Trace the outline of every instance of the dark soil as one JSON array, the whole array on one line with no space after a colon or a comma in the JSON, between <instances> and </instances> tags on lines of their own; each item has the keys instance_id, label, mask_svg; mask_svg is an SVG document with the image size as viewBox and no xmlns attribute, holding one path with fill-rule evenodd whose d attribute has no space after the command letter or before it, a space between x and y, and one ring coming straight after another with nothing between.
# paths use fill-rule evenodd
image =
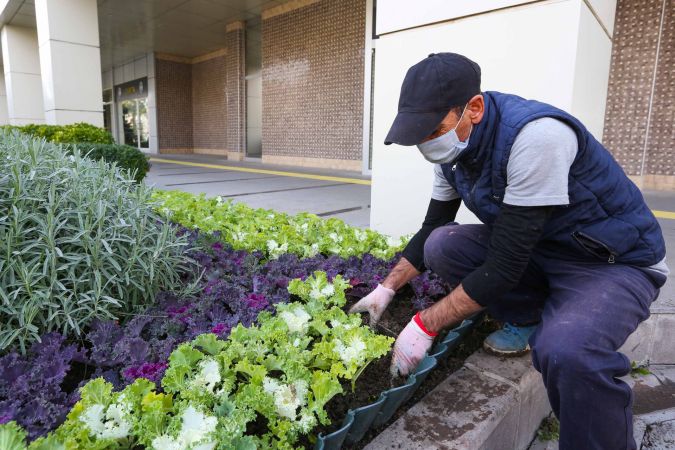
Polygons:
<instances>
[{"instance_id":1,"label":"dark soil","mask_svg":"<svg viewBox=\"0 0 675 450\"><path fill-rule=\"evenodd\" d=\"M439 364L432 370L424 381L410 399L400 407L388 422L377 428L373 428L366 434L362 440L351 446L345 445L342 448L346 450L359 450L363 448L386 428L437 386L451 374L460 368L468 357L482 346L482 342L489 334L498 329L497 323L486 317L481 323L464 336L459 346L444 360L439 361ZM366 384L367 380L359 378L357 385L357 390L361 385L361 383ZM365 404L353 406L353 407L364 406ZM326 406L331 407L330 403Z\"/></svg>"},{"instance_id":2,"label":"dark soil","mask_svg":"<svg viewBox=\"0 0 675 450\"><path fill-rule=\"evenodd\" d=\"M325 435L339 429L348 410L367 405L377 400L382 392L391 388L402 385L406 380L402 378L391 379L389 370L391 354L369 364L358 379L353 393L351 383L343 383L344 393L335 397L325 406L332 423L328 426L320 426L315 430L315 434L321 433ZM344 449L361 449L384 429L451 374L462 366L465 359L480 347L485 337L497 328L496 323L488 318L465 335L460 344L447 359L439 362L435 369L431 371L420 387L406 403L398 409L390 421L377 429L371 429L362 440L353 446L343 446ZM378 325L377 332L391 336L395 338L411 319L414 313L411 301L411 292L402 291L385 311ZM348 298L347 309L359 299ZM313 443L304 441L306 448L311 448ZM363 315L364 325L368 320L368 314Z\"/></svg>"}]
</instances>

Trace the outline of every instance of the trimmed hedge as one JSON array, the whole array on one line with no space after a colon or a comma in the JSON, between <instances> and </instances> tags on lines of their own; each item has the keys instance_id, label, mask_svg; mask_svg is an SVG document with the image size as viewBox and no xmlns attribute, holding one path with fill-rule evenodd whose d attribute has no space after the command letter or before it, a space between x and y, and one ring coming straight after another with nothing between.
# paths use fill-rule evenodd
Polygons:
<instances>
[{"instance_id":1,"label":"trimmed hedge","mask_svg":"<svg viewBox=\"0 0 675 450\"><path fill-rule=\"evenodd\" d=\"M23 133L38 137L45 138L47 141L59 143L81 143L79 142L106 144L114 144L113 136L106 130L84 122L67 125L56 125L30 124L22 126L5 126L5 128L15 129Z\"/></svg>"},{"instance_id":2,"label":"trimmed hedge","mask_svg":"<svg viewBox=\"0 0 675 450\"><path fill-rule=\"evenodd\" d=\"M140 183L145 177L150 167L147 156L136 148L127 145L84 143L78 143L64 145L65 149L71 154L75 146L81 154L95 160L103 160L109 163L115 163L120 168L128 171L130 175L135 181Z\"/></svg>"},{"instance_id":3,"label":"trimmed hedge","mask_svg":"<svg viewBox=\"0 0 675 450\"><path fill-rule=\"evenodd\" d=\"M116 163L119 168L127 170L137 182L143 181L150 167L147 157L139 149L129 146L115 144L112 135L106 130L87 123L77 123L69 125L56 125L30 124L22 126L7 125L0 127L5 130L17 130L22 133L42 138L50 142L68 144L63 147L71 154L75 146L84 154L90 158L97 160L102 159L109 163Z\"/></svg>"}]
</instances>

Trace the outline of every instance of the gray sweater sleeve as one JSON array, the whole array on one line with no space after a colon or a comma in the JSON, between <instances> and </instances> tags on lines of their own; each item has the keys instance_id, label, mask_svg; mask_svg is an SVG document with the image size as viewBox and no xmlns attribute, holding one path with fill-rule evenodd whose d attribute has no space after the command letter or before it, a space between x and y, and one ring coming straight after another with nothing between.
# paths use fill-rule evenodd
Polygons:
<instances>
[{"instance_id":1,"label":"gray sweater sleeve","mask_svg":"<svg viewBox=\"0 0 675 450\"><path fill-rule=\"evenodd\" d=\"M528 123L518 134L512 147L507 166L507 185L504 198L504 203L517 206L546 206L565 205L569 204L568 191L568 180L570 168L576 156L578 149L578 144L576 135L570 127L561 121L546 117Z\"/></svg>"}]
</instances>

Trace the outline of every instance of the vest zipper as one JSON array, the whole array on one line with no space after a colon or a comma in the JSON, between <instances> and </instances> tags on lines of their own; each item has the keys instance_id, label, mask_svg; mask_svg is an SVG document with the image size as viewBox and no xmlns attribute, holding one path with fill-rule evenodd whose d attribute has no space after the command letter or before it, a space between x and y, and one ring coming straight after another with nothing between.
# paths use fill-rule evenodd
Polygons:
<instances>
[{"instance_id":1,"label":"vest zipper","mask_svg":"<svg viewBox=\"0 0 675 450\"><path fill-rule=\"evenodd\" d=\"M573 238L578 242L580 246L593 255L600 258L607 258L607 262L610 264L614 264L615 262L616 253L611 250L607 245L600 241L580 231L576 231L572 233ZM584 241L590 242L594 244L598 247L605 249L609 256L601 254L596 249L592 248L586 243Z\"/></svg>"}]
</instances>

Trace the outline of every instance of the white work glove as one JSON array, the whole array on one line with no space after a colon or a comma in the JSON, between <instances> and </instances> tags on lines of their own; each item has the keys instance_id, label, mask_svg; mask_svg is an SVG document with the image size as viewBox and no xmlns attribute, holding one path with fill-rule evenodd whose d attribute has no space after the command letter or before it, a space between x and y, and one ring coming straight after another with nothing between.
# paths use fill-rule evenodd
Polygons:
<instances>
[{"instance_id":1,"label":"white work glove","mask_svg":"<svg viewBox=\"0 0 675 450\"><path fill-rule=\"evenodd\" d=\"M368 312L370 316L370 326L375 328L382 315L395 295L395 291L378 284L378 286L369 294L356 303L349 309L349 313L353 313Z\"/></svg>"},{"instance_id":2,"label":"white work glove","mask_svg":"<svg viewBox=\"0 0 675 450\"><path fill-rule=\"evenodd\" d=\"M419 317L419 312L400 333L394 345L392 361L390 369L392 377L407 375L414 370L430 348L437 333L428 332L424 327Z\"/></svg>"}]
</instances>

